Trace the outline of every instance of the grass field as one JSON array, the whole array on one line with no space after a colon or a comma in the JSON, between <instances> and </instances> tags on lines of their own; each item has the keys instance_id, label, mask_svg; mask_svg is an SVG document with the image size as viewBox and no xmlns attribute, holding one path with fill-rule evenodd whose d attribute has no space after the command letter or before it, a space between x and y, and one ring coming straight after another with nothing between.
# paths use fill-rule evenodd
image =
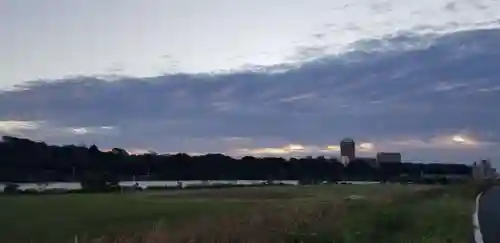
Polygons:
<instances>
[{"instance_id":1,"label":"grass field","mask_svg":"<svg viewBox=\"0 0 500 243\"><path fill-rule=\"evenodd\" d=\"M172 242L302 242L383 243L417 242L436 243L448 242L469 243L471 230L471 214L474 202L473 194L464 187L438 187L403 185L323 185L314 186L214 189L179 191L162 191L121 194L88 194L9 196L0 196L0 242L69 243L77 234L80 243L101 242L132 242L149 243ZM345 197L356 195L351 200Z\"/></svg>"}]
</instances>

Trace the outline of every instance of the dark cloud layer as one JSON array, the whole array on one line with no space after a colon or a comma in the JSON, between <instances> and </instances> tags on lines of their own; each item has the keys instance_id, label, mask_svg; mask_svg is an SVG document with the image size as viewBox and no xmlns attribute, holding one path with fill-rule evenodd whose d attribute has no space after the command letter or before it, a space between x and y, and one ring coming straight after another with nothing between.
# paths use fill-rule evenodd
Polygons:
<instances>
[{"instance_id":1,"label":"dark cloud layer","mask_svg":"<svg viewBox=\"0 0 500 243\"><path fill-rule=\"evenodd\" d=\"M334 143L345 136L363 139L381 140L408 137L423 138L466 131L485 141L497 141L500 134L498 104L500 100L500 69L500 29L461 32L440 36L396 36L379 40L366 40L354 44L355 50L341 55L322 57L285 71L267 72L244 71L226 74L183 74L144 78L121 78L114 82L92 77L80 77L51 81L30 82L19 90L0 92L0 120L43 121L53 127L89 127L112 126L116 133L85 135L107 144L117 144L128 147L149 147L161 150L187 149L191 144L179 145L181 139L204 138L247 137L256 140L267 137L310 144ZM193 144L193 150L204 151L204 143ZM225 150L223 146L207 146L209 150Z\"/></svg>"}]
</instances>

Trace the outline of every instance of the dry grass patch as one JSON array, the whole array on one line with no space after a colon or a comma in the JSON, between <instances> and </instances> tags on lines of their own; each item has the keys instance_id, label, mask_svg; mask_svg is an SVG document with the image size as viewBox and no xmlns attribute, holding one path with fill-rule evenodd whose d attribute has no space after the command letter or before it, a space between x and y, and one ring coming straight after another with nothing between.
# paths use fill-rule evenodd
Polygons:
<instances>
[{"instance_id":1,"label":"dry grass patch","mask_svg":"<svg viewBox=\"0 0 500 243\"><path fill-rule=\"evenodd\" d=\"M211 189L178 191L174 192L165 192L160 194L150 195L153 197L157 197L167 199L210 199L219 200L226 199L255 200L278 199L292 199L298 196L290 190L266 190L266 188L256 189L258 188L228 188L226 189Z\"/></svg>"},{"instance_id":2,"label":"dry grass patch","mask_svg":"<svg viewBox=\"0 0 500 243\"><path fill-rule=\"evenodd\" d=\"M313 204L309 203L280 205L267 203L265 204L256 204L252 209L237 213L230 213L222 215L218 217L204 217L194 221L174 227L165 227L161 223L151 231L141 235L130 235L126 237L122 236L114 239L106 239L102 238L91 242L94 243L107 243L111 242L116 243L135 242L139 243L196 242L257 242L261 243L270 242L282 242L286 239L301 238L314 237L322 232L326 232L331 233L341 229L341 218L345 217L347 210L346 204L342 202L330 202L328 203L317 203Z\"/></svg>"},{"instance_id":3,"label":"dry grass patch","mask_svg":"<svg viewBox=\"0 0 500 243\"><path fill-rule=\"evenodd\" d=\"M454 189L435 188L394 195L390 197L361 200L335 200L329 201L293 200L275 201L263 203L257 203L250 209L238 212L227 213L216 217L204 217L172 227L159 225L154 229L146 233L131 236L105 240L100 238L99 243L144 243L225 242L230 243L253 242L265 243L278 242L319 242L356 243L447 242L466 243L469 239L471 204L473 200Z\"/></svg>"}]
</instances>

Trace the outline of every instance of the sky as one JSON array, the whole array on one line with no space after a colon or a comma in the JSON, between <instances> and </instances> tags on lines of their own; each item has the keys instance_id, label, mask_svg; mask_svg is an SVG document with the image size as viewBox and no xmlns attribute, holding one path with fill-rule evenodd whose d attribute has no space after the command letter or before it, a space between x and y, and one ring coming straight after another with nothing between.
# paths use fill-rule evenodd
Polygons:
<instances>
[{"instance_id":1,"label":"sky","mask_svg":"<svg viewBox=\"0 0 500 243\"><path fill-rule=\"evenodd\" d=\"M500 99L500 1L496 0L307 0L211 0L71 0L0 0L0 135L11 135L45 141L52 144L94 144L103 149L122 147L135 154L153 150L160 153L225 153L232 156L252 155L257 156L338 156L340 140L348 136L356 141L360 156L372 156L377 152L401 152L404 161L450 162L470 163L483 158L491 158L494 165L500 167L500 113L497 105Z\"/></svg>"}]
</instances>

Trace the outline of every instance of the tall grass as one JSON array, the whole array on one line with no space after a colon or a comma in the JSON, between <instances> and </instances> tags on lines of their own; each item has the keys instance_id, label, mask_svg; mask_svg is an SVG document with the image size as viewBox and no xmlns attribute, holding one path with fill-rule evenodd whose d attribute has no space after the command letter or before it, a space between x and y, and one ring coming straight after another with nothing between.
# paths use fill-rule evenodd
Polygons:
<instances>
[{"instance_id":1,"label":"tall grass","mask_svg":"<svg viewBox=\"0 0 500 243\"><path fill-rule=\"evenodd\" d=\"M153 229L147 232L135 232L112 237L103 237L89 241L87 243L134 243L229 242L233 243L248 242L319 242L356 243L400 243L404 242L435 243L452 242L456 243L469 242L469 236L471 229L471 214L474 191L473 187L451 187L422 190L416 192L400 194L396 196L376 199L321 201L315 200L296 200L260 203L246 211L228 213L215 217L207 217L176 226L168 226L160 223Z\"/></svg>"}]
</instances>

